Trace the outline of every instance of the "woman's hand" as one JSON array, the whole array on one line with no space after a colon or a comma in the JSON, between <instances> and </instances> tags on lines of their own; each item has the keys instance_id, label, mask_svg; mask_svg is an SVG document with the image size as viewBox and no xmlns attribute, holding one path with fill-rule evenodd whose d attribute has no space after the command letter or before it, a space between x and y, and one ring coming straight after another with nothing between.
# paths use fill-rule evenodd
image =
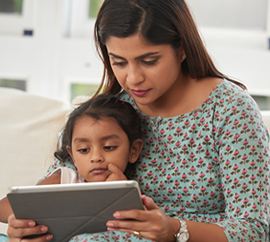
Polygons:
<instances>
[{"instance_id":1,"label":"woman's hand","mask_svg":"<svg viewBox=\"0 0 270 242\"><path fill-rule=\"evenodd\" d=\"M117 166L111 163L108 166L108 170L112 173L107 177L106 181L114 181L123 180L127 180L126 176L123 173Z\"/></svg>"},{"instance_id":2,"label":"woman's hand","mask_svg":"<svg viewBox=\"0 0 270 242\"><path fill-rule=\"evenodd\" d=\"M171 241L175 241L174 235L179 231L180 227L180 223L177 219L166 216L164 212L157 206L151 198L142 195L142 199L145 209L146 210L134 210L115 212L114 217L120 220L107 221L107 226L108 230L113 230L131 233L148 239L161 242L165 241L167 242ZM138 221L127 220L125 221L120 219L126 219L129 218L134 219Z\"/></svg>"},{"instance_id":3,"label":"woman's hand","mask_svg":"<svg viewBox=\"0 0 270 242\"><path fill-rule=\"evenodd\" d=\"M47 227L42 225L38 225L36 226L35 222L32 220L28 220L16 219L14 215L15 214L13 214L9 216L8 221L8 227L7 234L10 238L10 242L41 242L50 241L53 237L53 236L49 234L45 234L46 233L48 229ZM40 234L44 234L40 237L33 239L29 239L23 238L30 235L38 235Z\"/></svg>"}]
</instances>

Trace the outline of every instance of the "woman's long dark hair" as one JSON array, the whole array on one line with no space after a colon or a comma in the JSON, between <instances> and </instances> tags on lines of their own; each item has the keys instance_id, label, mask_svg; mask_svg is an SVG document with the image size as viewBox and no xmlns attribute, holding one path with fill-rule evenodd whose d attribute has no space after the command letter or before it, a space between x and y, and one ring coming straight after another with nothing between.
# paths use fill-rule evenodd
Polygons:
<instances>
[{"instance_id":1,"label":"woman's long dark hair","mask_svg":"<svg viewBox=\"0 0 270 242\"><path fill-rule=\"evenodd\" d=\"M182 69L183 73L188 74L193 78L213 77L224 78L235 83L245 89L247 88L241 83L229 78L217 70L201 39L191 14L184 0L105 0L98 14L95 25L95 42L97 50L104 64L104 71L102 81L96 95L103 89L103 93L111 94L115 95L121 91L121 87L118 82L112 70L107 52L106 43L110 36L122 38L131 36L138 33L149 43L154 45L169 44L176 50L181 46L185 52L186 58L182 63Z\"/></svg>"},{"instance_id":2,"label":"woman's long dark hair","mask_svg":"<svg viewBox=\"0 0 270 242\"><path fill-rule=\"evenodd\" d=\"M78 119L84 116L88 116L96 120L101 120L102 118L109 117L114 119L127 135L129 140L130 147L134 141L138 139L142 139L141 122L139 115L133 107L128 103L118 99L117 97L109 95L101 94L89 100L81 105L73 111L70 115L61 135L61 146L59 150L54 153L55 157L63 161L70 157L66 149L67 145L68 146L72 147L72 136L74 127Z\"/></svg>"}]
</instances>

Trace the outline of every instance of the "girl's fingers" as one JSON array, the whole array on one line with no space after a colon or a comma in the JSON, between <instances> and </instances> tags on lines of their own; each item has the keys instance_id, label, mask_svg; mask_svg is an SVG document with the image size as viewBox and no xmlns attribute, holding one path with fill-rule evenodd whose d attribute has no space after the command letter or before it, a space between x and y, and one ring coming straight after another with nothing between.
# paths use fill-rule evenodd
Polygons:
<instances>
[{"instance_id":1,"label":"girl's fingers","mask_svg":"<svg viewBox=\"0 0 270 242\"><path fill-rule=\"evenodd\" d=\"M34 227L36 225L34 221L32 220L16 219L14 214L11 214L8 218L8 222L9 226L16 228L21 228Z\"/></svg>"},{"instance_id":2,"label":"girl's fingers","mask_svg":"<svg viewBox=\"0 0 270 242\"><path fill-rule=\"evenodd\" d=\"M45 242L50 241L53 237L52 235L48 234L44 235L43 235L37 238L33 239L22 239L21 242Z\"/></svg>"},{"instance_id":3,"label":"girl's fingers","mask_svg":"<svg viewBox=\"0 0 270 242\"><path fill-rule=\"evenodd\" d=\"M7 233L9 237L25 237L31 235L37 235L46 233L48 229L46 228L48 227L44 226L40 225L42 226L38 226L31 228L27 228L17 227L19 228L10 227L8 228Z\"/></svg>"},{"instance_id":4,"label":"girl's fingers","mask_svg":"<svg viewBox=\"0 0 270 242\"><path fill-rule=\"evenodd\" d=\"M115 165L111 163L108 165L108 170L112 172L113 173L117 173L122 171Z\"/></svg>"},{"instance_id":5,"label":"girl's fingers","mask_svg":"<svg viewBox=\"0 0 270 242\"><path fill-rule=\"evenodd\" d=\"M47 227L42 225L36 226L36 224L33 220L29 220L17 219L15 218L14 214L13 214L9 216L8 221L8 227L7 234L10 238L11 242L21 241L26 242L43 242L48 241L52 239L52 235L49 234L44 234L49 231ZM37 235L42 235L43 236L33 239L25 239L27 238L21 239L24 237L31 235Z\"/></svg>"},{"instance_id":6,"label":"girl's fingers","mask_svg":"<svg viewBox=\"0 0 270 242\"><path fill-rule=\"evenodd\" d=\"M110 181L123 180L127 180L126 176L123 173L117 166L111 163L108 166L108 170L112 173L107 177L106 181Z\"/></svg>"}]
</instances>

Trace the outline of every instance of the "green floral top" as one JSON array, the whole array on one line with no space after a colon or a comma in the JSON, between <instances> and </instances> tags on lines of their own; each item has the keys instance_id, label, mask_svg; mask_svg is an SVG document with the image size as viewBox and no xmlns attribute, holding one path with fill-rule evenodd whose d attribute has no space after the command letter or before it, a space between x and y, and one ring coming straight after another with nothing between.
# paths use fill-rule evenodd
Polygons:
<instances>
[{"instance_id":1,"label":"green floral top","mask_svg":"<svg viewBox=\"0 0 270 242\"><path fill-rule=\"evenodd\" d=\"M143 133L144 146L138 162L128 168L127 173L130 179L137 180L143 193L153 198L156 204L160 206L168 216L176 216L195 221L210 223L215 223L222 227L229 241L269 241L269 178L270 156L268 144L269 140L269 135L263 122L257 105L251 97L243 90L225 79L211 93L205 102L198 108L191 112L171 118L153 117L147 116L138 109L132 97L125 92L120 95L121 99L131 103L141 116ZM125 233L117 232L104 232L106 233L77 235L70 241L148 241L139 237ZM64 163L55 160L49 169L47 175L57 167L62 166L74 167L68 160Z\"/></svg>"}]
</instances>

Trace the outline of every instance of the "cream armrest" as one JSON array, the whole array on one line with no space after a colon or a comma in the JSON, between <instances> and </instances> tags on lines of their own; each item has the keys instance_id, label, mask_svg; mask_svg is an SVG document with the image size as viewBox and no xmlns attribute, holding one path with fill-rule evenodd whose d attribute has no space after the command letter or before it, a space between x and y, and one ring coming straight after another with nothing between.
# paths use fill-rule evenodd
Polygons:
<instances>
[{"instance_id":1,"label":"cream armrest","mask_svg":"<svg viewBox=\"0 0 270 242\"><path fill-rule=\"evenodd\" d=\"M0 88L0 160L1 164L0 175L0 198L4 197L8 192L8 187L20 185L34 185L42 177L54 158L53 154L57 147L59 133L64 125L69 108L69 105L60 101L32 95L25 92L9 88ZM0 233L6 233L1 223L0 225Z\"/></svg>"}]
</instances>

